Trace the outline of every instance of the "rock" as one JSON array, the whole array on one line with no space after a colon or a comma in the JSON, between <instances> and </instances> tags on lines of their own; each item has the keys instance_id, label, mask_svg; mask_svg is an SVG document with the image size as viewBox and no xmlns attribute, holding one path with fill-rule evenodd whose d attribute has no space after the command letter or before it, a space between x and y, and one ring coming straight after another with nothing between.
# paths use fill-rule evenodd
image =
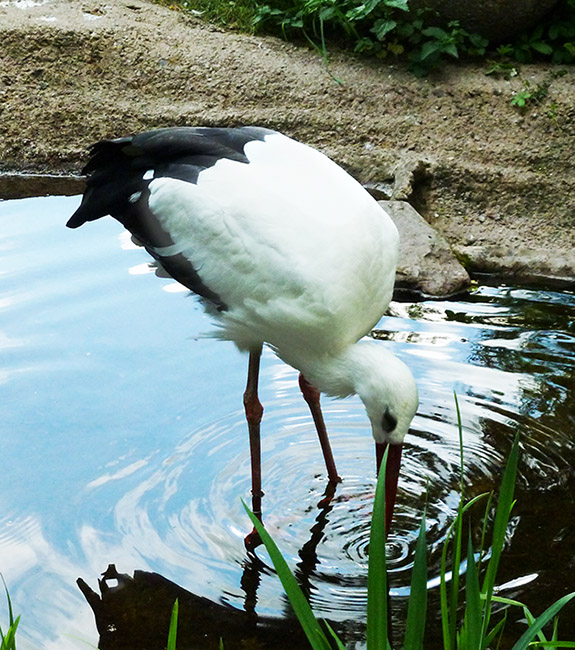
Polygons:
<instances>
[{"instance_id":1,"label":"rock","mask_svg":"<svg viewBox=\"0 0 575 650\"><path fill-rule=\"evenodd\" d=\"M457 20L463 28L470 32L480 33L492 42L508 42L521 32L535 27L544 15L548 12L557 4L557 0L486 0L482 2L470 2L466 0L411 0L410 5L414 9L428 7L437 11L446 22Z\"/></svg>"},{"instance_id":2,"label":"rock","mask_svg":"<svg viewBox=\"0 0 575 650\"><path fill-rule=\"evenodd\" d=\"M392 218L400 233L400 256L396 278L396 287L401 288L408 288L429 296L439 297L448 296L464 290L470 285L470 278L467 272L450 248L445 238L428 224L409 203L402 201L379 201L380 204Z\"/></svg>"},{"instance_id":3,"label":"rock","mask_svg":"<svg viewBox=\"0 0 575 650\"><path fill-rule=\"evenodd\" d=\"M509 283L513 283L567 289L575 289L575 251L537 248L496 246L466 246L456 250L459 257L464 260L468 269L474 273L490 275Z\"/></svg>"},{"instance_id":4,"label":"rock","mask_svg":"<svg viewBox=\"0 0 575 650\"><path fill-rule=\"evenodd\" d=\"M401 159L394 170L394 182L391 194L391 199L399 201L405 201L409 200L415 190L429 178L431 165L430 161L418 158L414 158L406 156Z\"/></svg>"}]
</instances>

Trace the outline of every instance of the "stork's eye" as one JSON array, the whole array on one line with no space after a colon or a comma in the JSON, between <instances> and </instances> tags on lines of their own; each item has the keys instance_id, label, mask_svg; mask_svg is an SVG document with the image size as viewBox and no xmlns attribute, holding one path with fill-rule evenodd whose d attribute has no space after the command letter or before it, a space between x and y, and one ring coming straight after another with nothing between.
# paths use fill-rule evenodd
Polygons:
<instances>
[{"instance_id":1,"label":"stork's eye","mask_svg":"<svg viewBox=\"0 0 575 650\"><path fill-rule=\"evenodd\" d=\"M387 407L382 418L382 427L384 432L388 433L392 433L395 429L397 425L397 419L390 411Z\"/></svg>"}]
</instances>

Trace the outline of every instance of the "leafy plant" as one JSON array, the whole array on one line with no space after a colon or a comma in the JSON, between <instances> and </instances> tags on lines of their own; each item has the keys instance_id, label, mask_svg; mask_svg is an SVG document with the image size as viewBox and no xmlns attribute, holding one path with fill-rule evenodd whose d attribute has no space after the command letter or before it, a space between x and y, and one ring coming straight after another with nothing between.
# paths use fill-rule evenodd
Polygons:
<instances>
[{"instance_id":1,"label":"leafy plant","mask_svg":"<svg viewBox=\"0 0 575 650\"><path fill-rule=\"evenodd\" d=\"M522 609L528 624L527 629L516 642L512 650L525 650L531 646L575 647L575 642L560 642L557 637L557 615L563 606L575 597L575 592L560 598L537 618L525 606L517 601L495 596L496 576L504 548L508 523L514 504L514 491L519 453L519 438L515 438L503 477L494 520L489 560L483 568L486 552L484 546L492 496L487 499L479 553L474 551L470 532L464 544L463 524L469 510L488 495L481 495L464 504L463 483L463 450L461 418L457 405L460 436L461 467L460 504L443 549L441 564L441 615L445 650L467 649L482 650L497 646L506 622L506 612L497 623L492 622L492 607L494 603ZM385 523L384 469L382 469L376 490L369 547L367 641L367 650L382 650L390 647L387 635L387 590L385 560ZM260 535L298 618L314 650L329 648L328 638L312 611L281 553L261 523L243 504ZM427 581L425 527L425 515L421 525L416 547L403 650L419 650L423 648L427 603ZM459 587L461 558L466 555L465 598L462 616L459 605L460 591ZM542 628L555 619L552 638L547 639ZM345 647L327 624L327 630L340 650ZM450 571L447 560L451 545ZM446 585L451 574L451 589Z\"/></svg>"},{"instance_id":2,"label":"leafy plant","mask_svg":"<svg viewBox=\"0 0 575 650\"><path fill-rule=\"evenodd\" d=\"M511 103L520 108L525 107L527 103L532 103L540 104L548 97L551 84L554 79L561 76L566 73L566 70L562 69L547 74L545 78L535 86L528 80L524 80L522 89L516 92L512 98ZM557 119L558 108L556 104L551 104L549 116L556 121Z\"/></svg>"},{"instance_id":3,"label":"leafy plant","mask_svg":"<svg viewBox=\"0 0 575 650\"><path fill-rule=\"evenodd\" d=\"M161 4L179 7L212 22L246 31L262 31L278 34L287 39L304 39L320 52L327 62L328 43L363 54L380 58L399 57L407 60L412 71L419 76L427 74L447 61L462 58L491 56L488 63L493 73L500 72L507 66L514 69L518 63L526 63L538 59L549 60L555 63L575 63L575 0L560 0L555 10L541 21L535 29L522 34L515 40L490 51L488 40L480 35L468 32L456 22L445 22L434 10L428 9L410 10L409 0L153 0Z\"/></svg>"},{"instance_id":4,"label":"leafy plant","mask_svg":"<svg viewBox=\"0 0 575 650\"><path fill-rule=\"evenodd\" d=\"M167 643L166 650L176 650L177 632L177 628L179 612L179 603L178 599L176 599L173 606L171 616L168 635L168 639Z\"/></svg>"},{"instance_id":5,"label":"leafy plant","mask_svg":"<svg viewBox=\"0 0 575 650\"><path fill-rule=\"evenodd\" d=\"M531 87L529 82L525 80L522 90L517 91L513 96L511 100L511 104L520 108L525 107L527 103L532 97Z\"/></svg>"},{"instance_id":6,"label":"leafy plant","mask_svg":"<svg viewBox=\"0 0 575 650\"><path fill-rule=\"evenodd\" d=\"M15 639L16 631L20 621L20 616L14 618L13 610L11 601L7 587L3 577L1 578L4 585L8 607L9 617L9 626L5 633L0 626L0 650L16 650L16 643Z\"/></svg>"},{"instance_id":7,"label":"leafy plant","mask_svg":"<svg viewBox=\"0 0 575 650\"><path fill-rule=\"evenodd\" d=\"M471 34L460 27L458 21L450 21L445 29L437 26L431 26L421 29L421 39L416 47L414 46L409 56L411 68L418 76L424 76L444 62L447 56L456 60L462 52L468 55L484 55L488 41L477 34Z\"/></svg>"}]
</instances>

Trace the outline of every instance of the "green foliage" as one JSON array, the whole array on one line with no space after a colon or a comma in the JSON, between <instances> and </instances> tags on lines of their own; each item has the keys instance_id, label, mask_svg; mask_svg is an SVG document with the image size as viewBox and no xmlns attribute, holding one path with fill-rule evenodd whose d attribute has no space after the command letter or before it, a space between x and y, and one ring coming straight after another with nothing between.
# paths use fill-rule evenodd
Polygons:
<instances>
[{"instance_id":1,"label":"green foliage","mask_svg":"<svg viewBox=\"0 0 575 650\"><path fill-rule=\"evenodd\" d=\"M166 650L176 650L177 633L177 629L179 610L179 603L178 599L176 599L173 606L171 616L168 635L168 639L167 643Z\"/></svg>"},{"instance_id":2,"label":"green foliage","mask_svg":"<svg viewBox=\"0 0 575 650\"><path fill-rule=\"evenodd\" d=\"M426 516L424 512L420 526L415 552L410 594L408 605L404 643L404 650L418 650L423 647L427 610L427 558L426 535Z\"/></svg>"},{"instance_id":3,"label":"green foliage","mask_svg":"<svg viewBox=\"0 0 575 650\"><path fill-rule=\"evenodd\" d=\"M20 621L20 616L14 618L13 610L11 601L7 587L3 577L1 578L4 585L8 607L9 617L9 626L5 633L0 626L0 650L16 650L16 644L15 639L16 631Z\"/></svg>"},{"instance_id":4,"label":"green foliage","mask_svg":"<svg viewBox=\"0 0 575 650\"><path fill-rule=\"evenodd\" d=\"M559 4L558 9L546 20L538 25L532 32L522 34L513 44L508 45L508 52L510 56L520 63L527 63L540 59L548 59L558 64L575 62L575 2L571 0L565 0Z\"/></svg>"},{"instance_id":5,"label":"green foliage","mask_svg":"<svg viewBox=\"0 0 575 650\"><path fill-rule=\"evenodd\" d=\"M386 544L385 505L385 484L383 480L378 480L375 493L369 543L368 586L369 599L367 605L367 635L366 644L367 650L381 650L389 646L387 624L387 574L385 544ZM385 475L389 449L386 447L380 470L380 475Z\"/></svg>"},{"instance_id":6,"label":"green foliage","mask_svg":"<svg viewBox=\"0 0 575 650\"><path fill-rule=\"evenodd\" d=\"M525 81L523 85L523 89L516 92L512 97L511 104L520 108L525 107L528 101L532 98L531 85L528 81Z\"/></svg>"},{"instance_id":7,"label":"green foliage","mask_svg":"<svg viewBox=\"0 0 575 650\"><path fill-rule=\"evenodd\" d=\"M408 41L410 52L408 56L412 71L418 76L424 76L444 63L446 59L458 59L461 53L467 56L479 56L485 53L488 41L477 34L471 34L460 27L458 21L450 21L444 29L438 26L422 27L421 35Z\"/></svg>"},{"instance_id":8,"label":"green foliage","mask_svg":"<svg viewBox=\"0 0 575 650\"><path fill-rule=\"evenodd\" d=\"M548 74L542 81L534 86L529 80L525 80L521 89L514 93L511 104L521 109L526 107L529 104L540 104L548 97L550 84L554 79L566 74L566 69L559 69ZM556 124L558 116L557 113L558 108L557 105L552 103L548 111L549 116Z\"/></svg>"},{"instance_id":9,"label":"green foliage","mask_svg":"<svg viewBox=\"0 0 575 650\"><path fill-rule=\"evenodd\" d=\"M575 63L575 0L560 0L557 8L531 31L520 35L514 42L490 49L488 40L477 34L467 32L455 21L444 23L433 9L410 11L409 0L154 0L164 5L176 6L219 24L248 31L259 31L276 34L288 39L303 39L321 52L326 58L329 45L336 45L360 54L382 58L397 58L407 60L412 71L421 77L450 60L489 55L489 73L501 72L507 67L511 70L519 63L526 63L536 60L547 60L559 64Z\"/></svg>"},{"instance_id":10,"label":"green foliage","mask_svg":"<svg viewBox=\"0 0 575 650\"><path fill-rule=\"evenodd\" d=\"M242 502L246 511L268 552L292 606L313 650L331 650L331 646L319 622L313 613L302 591L275 543L260 521L248 508L246 504Z\"/></svg>"},{"instance_id":11,"label":"green foliage","mask_svg":"<svg viewBox=\"0 0 575 650\"><path fill-rule=\"evenodd\" d=\"M507 527L514 504L514 492L519 454L519 437L515 438L503 477L495 514L488 562L484 568L482 561L486 554L484 546L487 524L491 514L492 497L487 500L479 552L474 551L471 532L467 536L467 543L463 542L463 526L471 508L488 495L481 495L464 504L463 485L463 473L460 485L460 506L448 533L441 560L441 613L445 650L486 650L491 647L498 647L507 617L507 608L500 620L494 624L492 620L492 603L522 609L528 627L511 650L526 650L530 647L575 647L575 642L559 641L557 635L557 616L562 607L575 597L575 592L562 597L536 618L521 602L495 596L496 576L506 542ZM368 574L368 601L367 648L374 650L390 649L387 637L387 590L385 562L384 481L385 471L381 470L377 485L373 511ZM427 603L427 582L425 520L424 515L416 547L403 650L423 650ZM260 534L288 596L314 650L326 648L326 637L276 545L260 522L246 507L247 512ZM460 603L459 575L464 546L466 561L464 604ZM542 629L555 620L551 639L546 637ZM463 472L463 447L460 416L458 406L462 470ZM345 647L328 626L339 650ZM451 575L451 590L446 588Z\"/></svg>"},{"instance_id":12,"label":"green foliage","mask_svg":"<svg viewBox=\"0 0 575 650\"><path fill-rule=\"evenodd\" d=\"M256 0L152 0L157 4L169 7L169 8L186 12L210 22L232 29L237 29L246 32L251 33L255 30Z\"/></svg>"},{"instance_id":13,"label":"green foliage","mask_svg":"<svg viewBox=\"0 0 575 650\"><path fill-rule=\"evenodd\" d=\"M407 56L411 69L418 75L423 75L442 64L444 60L458 58L461 52L467 56L482 56L489 42L478 34L471 34L460 27L458 21L453 21L444 26L439 26L436 14L429 10L420 10L415 13L409 11L408 0L300 0L284 5L282 0L275 0L274 4L258 5L256 19L258 28L270 31L280 31L285 38L303 35L310 43L317 39L322 43L320 49L325 52L326 40L334 41L345 47L349 44L355 52L381 58Z\"/></svg>"}]
</instances>

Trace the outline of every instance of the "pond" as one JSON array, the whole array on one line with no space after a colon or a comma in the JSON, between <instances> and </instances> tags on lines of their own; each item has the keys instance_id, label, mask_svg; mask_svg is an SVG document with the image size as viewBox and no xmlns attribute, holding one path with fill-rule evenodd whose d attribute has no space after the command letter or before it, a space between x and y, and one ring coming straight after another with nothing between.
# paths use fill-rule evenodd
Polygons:
<instances>
[{"instance_id":1,"label":"pond","mask_svg":"<svg viewBox=\"0 0 575 650\"><path fill-rule=\"evenodd\" d=\"M0 571L8 584L15 611L22 614L18 647L66 650L98 643L93 614L75 581L79 576L96 589L98 576L113 562L122 574L140 570L158 573L199 596L262 616L283 617L287 609L284 593L262 550L257 550L265 565L249 588L244 536L251 529L240 500L249 498L249 450L242 403L247 361L232 345L203 337L211 324L194 298L173 280L156 277L148 257L112 218L97 221L73 232L64 226L80 197L46 197L0 202L0 404L0 447L3 481L0 497ZM435 598L442 544L458 504L459 446L454 391L458 396L463 422L466 497L498 488L507 453L517 431L522 441L516 506L499 577L503 595L523 600L538 613L575 586L575 298L574 293L485 285L456 300L392 303L392 315L381 320L374 333L413 369L422 402L405 446L394 530L389 543L393 604L398 621L406 601L416 534L427 497L431 595ZM375 482L373 442L367 417L359 399L323 402L339 474L344 478L330 501L325 501L325 468L311 419L297 387L297 373L266 351L263 358L260 398L265 408L262 436L265 523L309 591L316 612L340 625L350 645L361 637L365 616L368 535ZM563 636L575 637L574 608L564 614ZM520 612L512 612L510 629L522 631ZM0 626L8 620L0 597Z\"/></svg>"}]
</instances>

